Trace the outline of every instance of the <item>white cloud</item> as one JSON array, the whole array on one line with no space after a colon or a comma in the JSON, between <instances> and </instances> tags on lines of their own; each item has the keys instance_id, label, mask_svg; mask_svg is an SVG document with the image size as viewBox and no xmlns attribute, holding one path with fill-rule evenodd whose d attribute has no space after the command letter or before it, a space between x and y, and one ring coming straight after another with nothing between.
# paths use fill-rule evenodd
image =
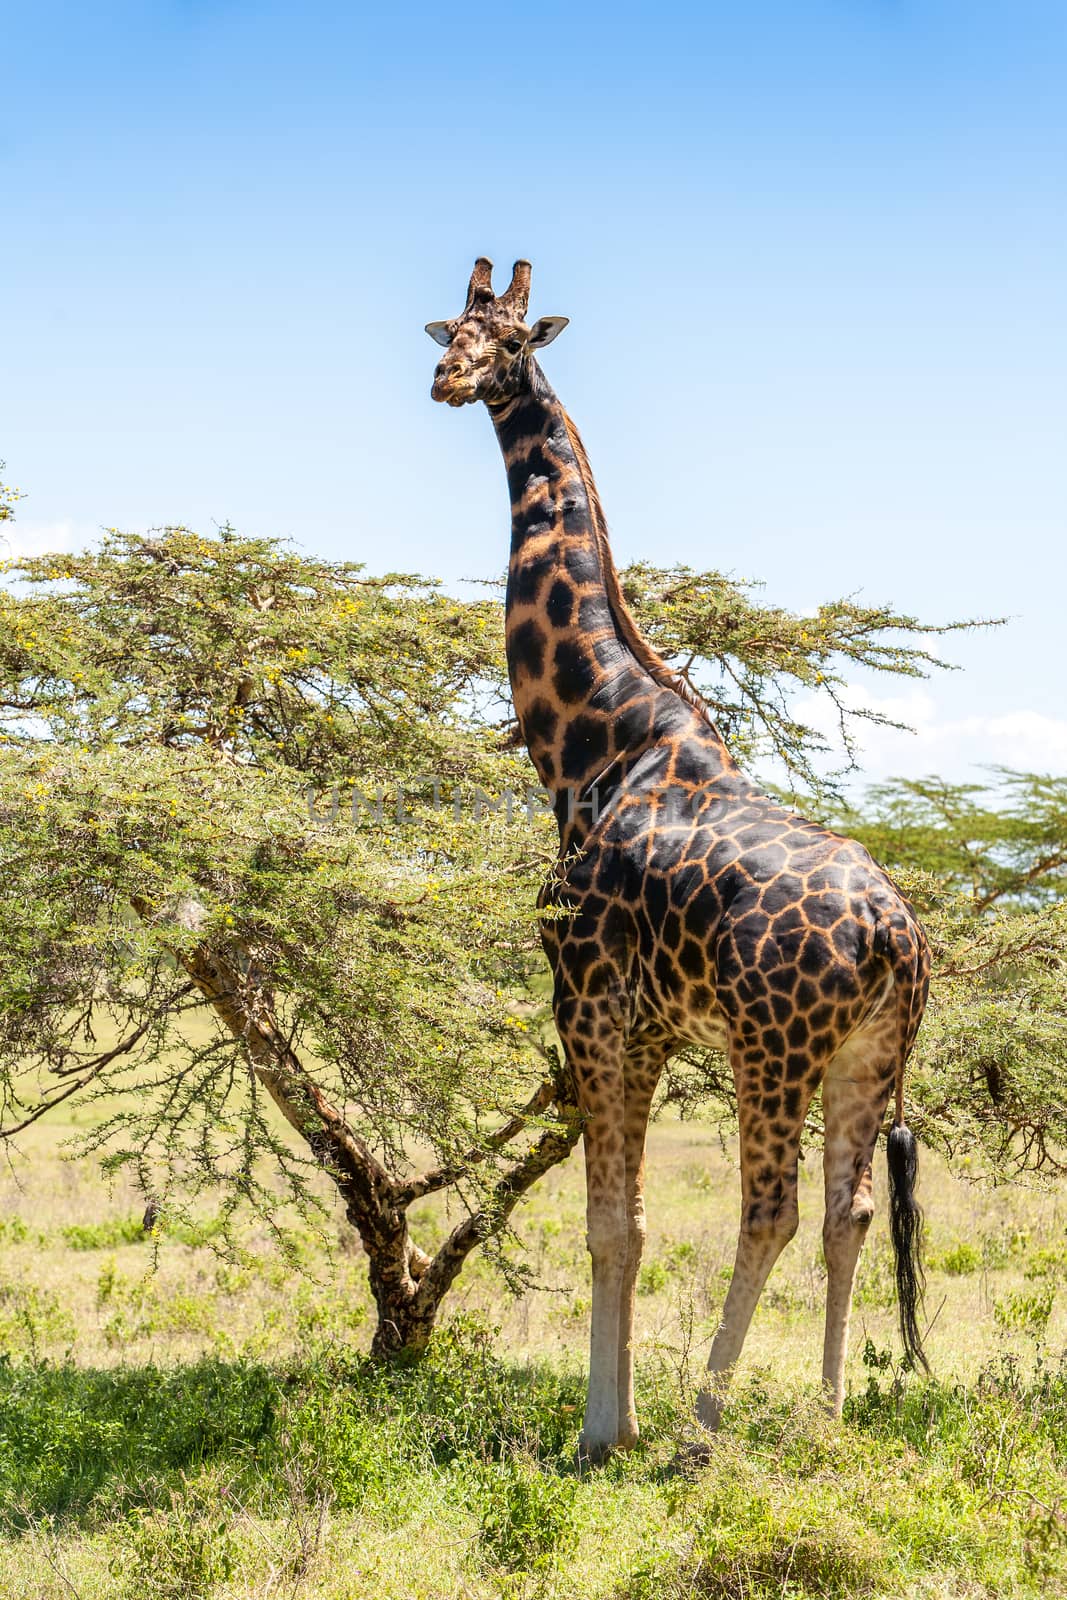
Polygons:
<instances>
[{"instance_id":1,"label":"white cloud","mask_svg":"<svg viewBox=\"0 0 1067 1600\"><path fill-rule=\"evenodd\" d=\"M72 552L95 542L99 532L95 527L66 520L50 522L35 522L19 519L0 524L0 559L10 559L53 552Z\"/></svg>"},{"instance_id":2,"label":"white cloud","mask_svg":"<svg viewBox=\"0 0 1067 1600\"><path fill-rule=\"evenodd\" d=\"M954 718L943 713L929 689L919 686L883 697L857 686L849 686L843 697L852 708L872 710L913 728L913 733L862 722L853 724L859 747L860 781L898 776L915 778L935 773L954 781L980 781L982 768L995 765L1067 775L1067 721L1024 706L1005 713ZM833 707L814 697L796 705L799 717L821 731L836 748L837 723Z\"/></svg>"},{"instance_id":3,"label":"white cloud","mask_svg":"<svg viewBox=\"0 0 1067 1600\"><path fill-rule=\"evenodd\" d=\"M1067 769L1067 720L1052 718L1036 711L1023 709L985 720L987 735L996 743L1003 744L1013 752L1012 765L1029 766L1036 770L1048 770Z\"/></svg>"}]
</instances>

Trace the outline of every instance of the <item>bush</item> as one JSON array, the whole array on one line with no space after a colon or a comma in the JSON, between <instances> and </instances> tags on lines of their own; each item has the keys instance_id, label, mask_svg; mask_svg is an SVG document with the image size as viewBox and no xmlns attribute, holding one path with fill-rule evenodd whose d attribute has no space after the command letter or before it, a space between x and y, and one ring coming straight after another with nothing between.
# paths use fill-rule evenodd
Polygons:
<instances>
[{"instance_id":1,"label":"bush","mask_svg":"<svg viewBox=\"0 0 1067 1600\"><path fill-rule=\"evenodd\" d=\"M26 1367L0 1357L0 1519L20 1524L29 1516L67 1513L95 1518L156 1499L161 1484L216 1458L236 1457L271 1433L282 1390L278 1379L263 1367L207 1361L166 1371L153 1367L99 1371L78 1369L72 1365Z\"/></svg>"},{"instance_id":2,"label":"bush","mask_svg":"<svg viewBox=\"0 0 1067 1600\"><path fill-rule=\"evenodd\" d=\"M958 1241L931 1262L932 1266L951 1276L965 1276L977 1272L983 1264L982 1252L978 1247L966 1241Z\"/></svg>"},{"instance_id":3,"label":"bush","mask_svg":"<svg viewBox=\"0 0 1067 1600\"><path fill-rule=\"evenodd\" d=\"M119 1594L138 1600L148 1594L155 1600L204 1600L217 1584L231 1577L238 1563L239 1549L225 1482L206 1474L179 1493L173 1491L168 1510L139 1511L115 1535L116 1548L110 1564L111 1575L119 1582Z\"/></svg>"},{"instance_id":4,"label":"bush","mask_svg":"<svg viewBox=\"0 0 1067 1600\"><path fill-rule=\"evenodd\" d=\"M1009 1332L1014 1331L1027 1333L1039 1337L1045 1333L1051 1314L1055 1292L1053 1285L1028 1293L1012 1292L994 1302L994 1319L999 1327Z\"/></svg>"},{"instance_id":5,"label":"bush","mask_svg":"<svg viewBox=\"0 0 1067 1600\"><path fill-rule=\"evenodd\" d=\"M579 1483L573 1478L564 1478L543 1469L535 1460L521 1453L500 1462L480 1464L468 1475L471 1508L478 1519L480 1543L492 1563L510 1570L521 1569L535 1573L547 1570L574 1551L579 1537L576 1508Z\"/></svg>"},{"instance_id":6,"label":"bush","mask_svg":"<svg viewBox=\"0 0 1067 1600\"><path fill-rule=\"evenodd\" d=\"M108 1219L98 1224L72 1224L61 1229L61 1235L71 1249L83 1251L113 1248L128 1244L144 1243L150 1236L146 1231L141 1220L137 1218Z\"/></svg>"},{"instance_id":7,"label":"bush","mask_svg":"<svg viewBox=\"0 0 1067 1600\"><path fill-rule=\"evenodd\" d=\"M183 1600L213 1594L269 1555L272 1571L302 1576L320 1556L327 1515L351 1550L360 1582L371 1581L386 1544L425 1552L423 1594L460 1592L458 1572L481 1569L476 1591L490 1595L614 1594L616 1600L761 1600L937 1594L1029 1600L1060 1592L1067 1573L1061 1491L1067 1462L1067 1371L1044 1356L1004 1354L969 1385L919 1381L871 1343L866 1347L867 1387L848 1401L844 1428L825 1416L816 1387L786 1390L760 1374L738 1386L707 1464L691 1479L668 1465L688 1424L688 1399L661 1372L640 1371L648 1440L586 1479L571 1470L582 1399L581 1373L544 1364L519 1366L492 1356L488 1330L466 1320L437 1337L421 1364L376 1364L322 1347L287 1372L207 1361L169 1373L153 1368L102 1372L0 1363L0 1511L10 1527L26 1530L55 1515L89 1530L79 1545L110 1562L112 1584L87 1593Z\"/></svg>"}]
</instances>

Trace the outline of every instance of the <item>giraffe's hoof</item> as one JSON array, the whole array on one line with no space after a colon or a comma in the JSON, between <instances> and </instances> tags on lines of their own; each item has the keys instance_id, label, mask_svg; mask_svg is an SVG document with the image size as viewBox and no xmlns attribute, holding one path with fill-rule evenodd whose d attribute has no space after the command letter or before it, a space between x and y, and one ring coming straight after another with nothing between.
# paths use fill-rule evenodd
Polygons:
<instances>
[{"instance_id":1,"label":"giraffe's hoof","mask_svg":"<svg viewBox=\"0 0 1067 1600\"><path fill-rule=\"evenodd\" d=\"M692 1477L697 1475L711 1463L715 1443L709 1434L701 1430L696 1431L681 1442L670 1464L670 1471L674 1476Z\"/></svg>"},{"instance_id":2,"label":"giraffe's hoof","mask_svg":"<svg viewBox=\"0 0 1067 1600\"><path fill-rule=\"evenodd\" d=\"M608 1442L588 1441L581 1439L575 1455L575 1469L580 1474L603 1465L611 1456L615 1446Z\"/></svg>"}]
</instances>

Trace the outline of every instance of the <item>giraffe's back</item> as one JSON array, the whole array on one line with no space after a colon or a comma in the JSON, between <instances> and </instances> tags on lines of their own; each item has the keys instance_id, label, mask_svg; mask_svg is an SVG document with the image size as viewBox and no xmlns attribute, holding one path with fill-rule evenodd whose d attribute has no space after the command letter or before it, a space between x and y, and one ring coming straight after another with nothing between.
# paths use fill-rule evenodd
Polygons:
<instances>
[{"instance_id":1,"label":"giraffe's back","mask_svg":"<svg viewBox=\"0 0 1067 1600\"><path fill-rule=\"evenodd\" d=\"M619 965L635 1005L634 1024L660 1023L679 1039L778 1059L799 1073L799 1061L827 1060L882 1007L893 987L912 1005L918 1027L929 967L925 940L911 907L862 845L805 820L758 791L742 774L717 772L703 784L697 759L684 779L678 775L676 750L649 753L621 785L567 880L591 914L575 930L585 939L594 925L601 953Z\"/></svg>"}]
</instances>

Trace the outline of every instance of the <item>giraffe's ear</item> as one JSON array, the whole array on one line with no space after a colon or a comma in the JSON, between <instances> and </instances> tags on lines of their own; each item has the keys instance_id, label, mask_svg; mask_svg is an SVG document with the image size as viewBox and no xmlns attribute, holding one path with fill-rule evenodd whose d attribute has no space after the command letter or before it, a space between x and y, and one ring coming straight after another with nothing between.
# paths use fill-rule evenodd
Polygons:
<instances>
[{"instance_id":1,"label":"giraffe's ear","mask_svg":"<svg viewBox=\"0 0 1067 1600\"><path fill-rule=\"evenodd\" d=\"M540 318L531 330L527 343L528 348L535 349L544 347L551 343L568 324L570 318L557 316Z\"/></svg>"},{"instance_id":2,"label":"giraffe's ear","mask_svg":"<svg viewBox=\"0 0 1067 1600\"><path fill-rule=\"evenodd\" d=\"M425 330L434 341L443 346L447 346L450 342L451 336L449 329L449 323L445 321L438 321L425 324Z\"/></svg>"}]
</instances>

